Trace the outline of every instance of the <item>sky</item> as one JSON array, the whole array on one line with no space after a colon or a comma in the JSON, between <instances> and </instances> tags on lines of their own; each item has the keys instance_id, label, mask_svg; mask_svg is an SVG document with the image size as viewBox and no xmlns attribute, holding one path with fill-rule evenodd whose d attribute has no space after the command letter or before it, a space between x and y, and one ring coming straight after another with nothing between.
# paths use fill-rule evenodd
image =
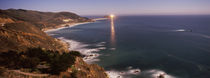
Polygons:
<instances>
[{"instance_id":1,"label":"sky","mask_svg":"<svg viewBox=\"0 0 210 78\"><path fill-rule=\"evenodd\" d=\"M35 10L47 12L56 12L65 11L72 12L76 13L80 15L105 15L109 14L124 15L210 15L210 0L0 0L0 9L7 9L11 8L18 9L22 9Z\"/></svg>"}]
</instances>

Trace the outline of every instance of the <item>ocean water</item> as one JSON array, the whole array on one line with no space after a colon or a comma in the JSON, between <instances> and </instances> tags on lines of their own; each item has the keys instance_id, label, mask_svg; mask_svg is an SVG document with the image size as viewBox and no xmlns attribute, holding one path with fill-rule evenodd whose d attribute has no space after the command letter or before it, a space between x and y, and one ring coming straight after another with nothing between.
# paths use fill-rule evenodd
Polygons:
<instances>
[{"instance_id":1,"label":"ocean water","mask_svg":"<svg viewBox=\"0 0 210 78\"><path fill-rule=\"evenodd\" d=\"M99 65L104 67L108 74L113 78L157 78L161 74L165 76L165 78L210 78L210 16L197 16L192 16L117 16L115 19L111 20L110 19L97 21L97 22L80 25L73 27L62 29L56 31L46 32L56 38L69 42L71 47L69 48L72 50L79 50L82 54L87 55L84 59L86 62L99 64Z\"/></svg>"}]
</instances>

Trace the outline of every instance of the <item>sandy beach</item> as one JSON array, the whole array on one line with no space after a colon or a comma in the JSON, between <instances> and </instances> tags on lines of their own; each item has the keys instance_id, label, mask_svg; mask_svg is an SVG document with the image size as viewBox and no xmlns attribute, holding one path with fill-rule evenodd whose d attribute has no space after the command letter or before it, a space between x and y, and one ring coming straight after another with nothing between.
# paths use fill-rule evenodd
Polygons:
<instances>
[{"instance_id":1,"label":"sandy beach","mask_svg":"<svg viewBox=\"0 0 210 78\"><path fill-rule=\"evenodd\" d=\"M83 22L81 23L73 23L63 24L56 27L58 28L51 28L43 29L44 32L48 32L55 31L62 29L76 26L84 24L93 23L91 22Z\"/></svg>"},{"instance_id":2,"label":"sandy beach","mask_svg":"<svg viewBox=\"0 0 210 78\"><path fill-rule=\"evenodd\" d=\"M44 32L48 32L55 31L66 28L77 26L79 25L91 23L102 20L107 20L109 18L96 18L91 20L93 20L93 22L88 22L74 23L68 23L59 25L54 28L47 28L43 29Z\"/></svg>"}]
</instances>

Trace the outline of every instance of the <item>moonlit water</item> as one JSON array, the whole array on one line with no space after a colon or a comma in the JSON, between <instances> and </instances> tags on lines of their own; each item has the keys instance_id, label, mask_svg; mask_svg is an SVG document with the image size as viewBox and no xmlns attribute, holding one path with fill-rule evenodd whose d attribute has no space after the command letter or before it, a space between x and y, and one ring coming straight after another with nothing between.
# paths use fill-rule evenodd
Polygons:
<instances>
[{"instance_id":1,"label":"moonlit water","mask_svg":"<svg viewBox=\"0 0 210 78\"><path fill-rule=\"evenodd\" d=\"M113 21L114 33L114 37L112 35L112 25L111 20L103 20L88 24L76 26L71 28L62 29L58 31L48 32L48 34L53 34L52 36L69 42L72 47L69 49L78 50L83 54L89 56L83 59L89 63L96 63L104 67L109 75L113 78L119 77L122 78L158 78L156 77L163 73L166 78L210 78L210 43L210 16L119 16ZM114 39L114 47L113 44L113 40Z\"/></svg>"},{"instance_id":2,"label":"moonlit water","mask_svg":"<svg viewBox=\"0 0 210 78\"><path fill-rule=\"evenodd\" d=\"M115 45L115 40L116 42L115 37L115 31L114 22L114 18L109 19L111 20L111 26L110 24L111 28L111 42L113 49Z\"/></svg>"}]
</instances>

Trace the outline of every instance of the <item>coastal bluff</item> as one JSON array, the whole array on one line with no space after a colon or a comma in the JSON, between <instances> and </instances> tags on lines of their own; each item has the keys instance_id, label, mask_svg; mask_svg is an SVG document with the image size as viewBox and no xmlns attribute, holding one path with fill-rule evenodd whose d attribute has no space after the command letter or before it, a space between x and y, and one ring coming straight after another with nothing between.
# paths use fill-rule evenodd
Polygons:
<instances>
[{"instance_id":1,"label":"coastal bluff","mask_svg":"<svg viewBox=\"0 0 210 78\"><path fill-rule=\"evenodd\" d=\"M43 12L30 10L18 9L10 9L6 10L0 10L0 63L1 61L0 68L0 77L7 78L65 78L108 78L108 77L103 68L95 64L88 64L82 60L82 56L75 51L68 51L70 46L66 43L54 38L47 35L44 30L57 28L61 27L65 24L77 23L88 22L92 22L93 20L83 17L81 17L76 14L68 12ZM68 61L62 59L67 59L71 61ZM69 65L70 66L66 66L66 64Z\"/></svg>"}]
</instances>

